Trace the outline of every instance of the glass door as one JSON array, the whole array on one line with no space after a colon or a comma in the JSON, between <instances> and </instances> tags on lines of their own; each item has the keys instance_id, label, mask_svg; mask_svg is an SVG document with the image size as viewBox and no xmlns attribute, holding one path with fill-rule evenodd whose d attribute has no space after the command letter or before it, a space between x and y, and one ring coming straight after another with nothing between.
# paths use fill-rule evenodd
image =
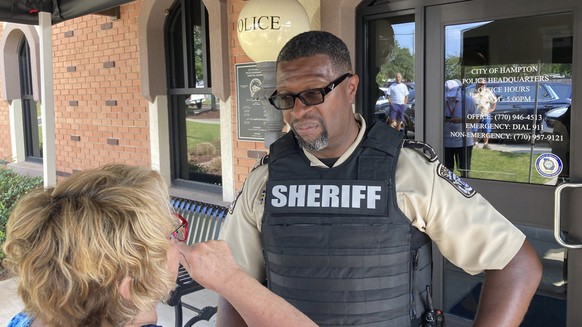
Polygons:
<instances>
[{"instance_id":1,"label":"glass door","mask_svg":"<svg viewBox=\"0 0 582 327\"><path fill-rule=\"evenodd\" d=\"M360 76L361 87L358 95L362 104L358 108L368 122L379 120L387 122L394 127L405 131L408 138L415 138L415 96L416 92L415 71L416 50L415 52L416 36L415 14L413 10L388 11L384 6L374 4L358 9L358 26L364 30L358 32L368 45L357 49L357 59L364 59L357 62L357 70L365 72Z\"/></svg>"},{"instance_id":2,"label":"glass door","mask_svg":"<svg viewBox=\"0 0 582 327\"><path fill-rule=\"evenodd\" d=\"M536 250L543 264L543 277L522 326L579 326L582 316L582 281L574 276L582 276L582 221L576 214L582 207L582 165L581 154L575 150L582 148L582 141L575 128L582 123L582 115L577 114L575 108L582 99L582 90L575 76L582 76L582 67L574 55L582 50L576 39L582 34L582 7L577 0L552 1L474 1L426 8L425 98L417 103L417 110L423 110L424 120L416 123L416 128L425 130L425 141L435 146L441 161L480 192L501 212L524 232ZM447 326L470 326L476 312L483 276L471 276L444 260L436 266L436 299L447 315Z\"/></svg>"}]
</instances>

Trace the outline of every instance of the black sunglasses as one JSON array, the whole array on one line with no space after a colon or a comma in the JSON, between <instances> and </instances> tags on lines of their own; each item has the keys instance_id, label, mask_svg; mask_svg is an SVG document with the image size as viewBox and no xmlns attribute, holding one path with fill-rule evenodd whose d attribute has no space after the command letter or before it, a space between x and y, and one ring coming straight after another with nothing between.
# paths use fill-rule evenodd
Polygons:
<instances>
[{"instance_id":1,"label":"black sunglasses","mask_svg":"<svg viewBox=\"0 0 582 327\"><path fill-rule=\"evenodd\" d=\"M307 106L317 105L323 103L326 95L347 78L354 76L350 73L345 73L330 83L330 84L323 88L312 89L293 94L279 94L276 92L269 98L269 102L278 110L286 110L294 108L296 98L299 98L301 102Z\"/></svg>"}]
</instances>

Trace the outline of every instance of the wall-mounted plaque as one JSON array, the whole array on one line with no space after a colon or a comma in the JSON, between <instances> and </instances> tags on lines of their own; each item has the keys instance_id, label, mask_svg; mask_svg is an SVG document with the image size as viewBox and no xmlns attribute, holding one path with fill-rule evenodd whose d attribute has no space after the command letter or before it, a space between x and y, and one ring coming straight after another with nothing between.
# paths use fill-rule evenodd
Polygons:
<instances>
[{"instance_id":1,"label":"wall-mounted plaque","mask_svg":"<svg viewBox=\"0 0 582 327\"><path fill-rule=\"evenodd\" d=\"M254 100L254 94L259 91L262 83L263 76L256 63L248 64L236 64L236 86L237 108L237 122L238 140L263 141L266 130L265 124L267 120L265 108L260 100Z\"/></svg>"}]
</instances>

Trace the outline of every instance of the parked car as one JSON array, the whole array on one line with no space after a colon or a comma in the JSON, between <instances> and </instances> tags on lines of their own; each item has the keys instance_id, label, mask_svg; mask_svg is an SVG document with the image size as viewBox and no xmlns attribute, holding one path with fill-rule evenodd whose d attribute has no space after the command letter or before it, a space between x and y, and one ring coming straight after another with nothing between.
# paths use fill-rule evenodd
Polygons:
<instances>
[{"instance_id":1,"label":"parked car","mask_svg":"<svg viewBox=\"0 0 582 327\"><path fill-rule=\"evenodd\" d=\"M558 108L548 111L542 122L542 132L545 138L547 139L553 154L557 155L563 161L563 169L559 176L569 177L569 171L570 147L571 109L571 105L566 108Z\"/></svg>"},{"instance_id":2,"label":"parked car","mask_svg":"<svg viewBox=\"0 0 582 327\"><path fill-rule=\"evenodd\" d=\"M203 102L205 98L205 95L201 94L192 94L185 100L185 104L190 108L195 106L197 109L201 109Z\"/></svg>"},{"instance_id":3,"label":"parked car","mask_svg":"<svg viewBox=\"0 0 582 327\"><path fill-rule=\"evenodd\" d=\"M185 101L186 107L191 108L195 106L197 109L201 109L203 102L205 99L205 95L203 94L191 94ZM204 82L199 80L196 84L196 88L204 88Z\"/></svg>"},{"instance_id":4,"label":"parked car","mask_svg":"<svg viewBox=\"0 0 582 327\"><path fill-rule=\"evenodd\" d=\"M568 107L562 107L550 110L546 114L542 121L541 128L541 133L545 135L550 135L554 134L554 127L556 123L560 123L563 118L566 114L570 110L570 106Z\"/></svg>"},{"instance_id":5,"label":"parked car","mask_svg":"<svg viewBox=\"0 0 582 327\"><path fill-rule=\"evenodd\" d=\"M559 98L569 102L571 103L572 93L572 86L570 83L558 82L548 82L547 84L555 91Z\"/></svg>"},{"instance_id":6,"label":"parked car","mask_svg":"<svg viewBox=\"0 0 582 327\"><path fill-rule=\"evenodd\" d=\"M529 142L532 137L532 128L535 132L533 134L537 141L550 141L550 138L544 135L552 134L551 128L544 119L551 110L556 116L566 111L571 102L572 87L571 83L553 82L539 82L538 87L539 91L537 95L537 112L536 108L536 82L521 82L519 83L490 83L486 85L497 95L498 100L495 111L491 115L492 133L497 134L490 139L497 142ZM409 104L405 112L405 118L407 131L415 132L415 105L414 82L409 87ZM378 98L375 107L375 117L380 120L385 121L389 108L387 88L381 88L383 95ZM469 95L474 89L476 84L471 84L464 89ZM477 117L468 117L478 124L483 122ZM479 131L479 127L475 127L474 131Z\"/></svg>"},{"instance_id":7,"label":"parked car","mask_svg":"<svg viewBox=\"0 0 582 327\"><path fill-rule=\"evenodd\" d=\"M564 95L568 93L571 97L571 84L566 83L548 82L520 82L518 83L488 83L487 85L498 98L496 109L491 114L492 133L496 133L495 137L490 138L494 140L525 142L529 142L533 135L536 141L547 141L549 140L539 136L542 132L543 119L550 110L567 108L572 100ZM466 88L467 93L472 93L475 87L474 83ZM536 103L536 83L537 85L537 106Z\"/></svg>"}]
</instances>

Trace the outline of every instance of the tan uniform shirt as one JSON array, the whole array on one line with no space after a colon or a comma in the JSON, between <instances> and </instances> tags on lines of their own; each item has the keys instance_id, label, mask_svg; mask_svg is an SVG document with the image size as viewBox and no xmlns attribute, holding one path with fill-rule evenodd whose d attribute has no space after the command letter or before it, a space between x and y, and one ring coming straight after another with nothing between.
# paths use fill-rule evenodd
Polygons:
<instances>
[{"instance_id":1,"label":"tan uniform shirt","mask_svg":"<svg viewBox=\"0 0 582 327\"><path fill-rule=\"evenodd\" d=\"M525 235L496 210L492 205L479 194L467 198L452 186L449 181L436 174L438 162L430 162L422 155L413 149L403 148L399 157L396 174L396 189L398 206L415 227L429 236L447 259L470 274L476 274L488 269L502 269L516 254L524 242ZM227 218L219 237L228 243L238 263L252 276L262 281L265 277L260 231L264 207L264 192L268 176L268 165L262 165L251 172L244 185L242 191L235 204L233 213ZM355 118L360 121L361 127L357 139L335 164L339 165L349 157L363 138L366 125L360 115ZM312 166L327 167L311 154L304 151Z\"/></svg>"}]
</instances>

